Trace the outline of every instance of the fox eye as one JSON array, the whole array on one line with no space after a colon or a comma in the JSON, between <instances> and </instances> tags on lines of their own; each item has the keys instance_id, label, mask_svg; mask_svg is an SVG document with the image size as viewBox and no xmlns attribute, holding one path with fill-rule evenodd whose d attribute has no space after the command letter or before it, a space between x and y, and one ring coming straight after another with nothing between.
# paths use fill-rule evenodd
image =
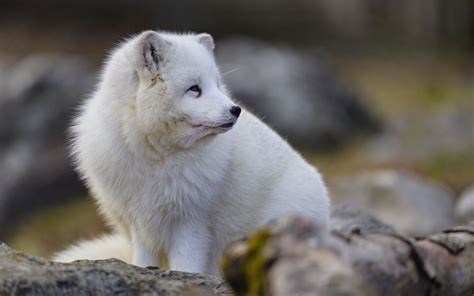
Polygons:
<instances>
[{"instance_id":1,"label":"fox eye","mask_svg":"<svg viewBox=\"0 0 474 296\"><path fill-rule=\"evenodd\" d=\"M190 87L190 89L189 87L187 91L191 91L197 93L197 97L200 97L202 93L202 91L200 87L198 86L200 85L194 85Z\"/></svg>"}]
</instances>

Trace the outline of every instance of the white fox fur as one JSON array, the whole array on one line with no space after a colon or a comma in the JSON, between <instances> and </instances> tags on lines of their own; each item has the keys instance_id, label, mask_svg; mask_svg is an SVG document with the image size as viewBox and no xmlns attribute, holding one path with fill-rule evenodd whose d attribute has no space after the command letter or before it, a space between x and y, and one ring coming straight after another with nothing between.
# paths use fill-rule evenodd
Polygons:
<instances>
[{"instance_id":1,"label":"white fox fur","mask_svg":"<svg viewBox=\"0 0 474 296\"><path fill-rule=\"evenodd\" d=\"M55 256L54 261L67 262L74 260L84 259L93 260L99 260L111 258L116 258L128 263L132 263L132 249L130 241L123 235L116 234L112 235L105 235L95 239L81 242L60 253Z\"/></svg>"},{"instance_id":2,"label":"white fox fur","mask_svg":"<svg viewBox=\"0 0 474 296\"><path fill-rule=\"evenodd\" d=\"M217 274L219 260L225 246L230 242L247 234L275 218L289 214L303 215L327 226L330 209L330 204L326 188L319 173L269 127L246 110L233 114L230 110L234 105L224 85L213 55L214 42L209 34L177 34L147 31L127 41L113 52L106 64L97 90L85 103L73 126L73 149L79 171L87 183L107 220L116 228L116 236L81 244L58 255L56 259L62 261L116 257L140 266L159 265L159 254L166 254L171 269L184 271Z\"/></svg>"}]
</instances>

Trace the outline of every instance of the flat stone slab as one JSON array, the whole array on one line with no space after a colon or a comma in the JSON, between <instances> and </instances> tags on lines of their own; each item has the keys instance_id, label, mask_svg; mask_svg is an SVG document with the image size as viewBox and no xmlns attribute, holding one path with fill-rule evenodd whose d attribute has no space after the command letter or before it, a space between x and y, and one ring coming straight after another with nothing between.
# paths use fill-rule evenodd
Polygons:
<instances>
[{"instance_id":1,"label":"flat stone slab","mask_svg":"<svg viewBox=\"0 0 474 296\"><path fill-rule=\"evenodd\" d=\"M28 255L12 249L4 244L0 244L0 295L118 295L233 295L222 279L212 276L174 271L165 271L155 267L142 268L127 264L119 260L114 259L94 261L82 260L71 263L58 263L49 261L45 259Z\"/></svg>"}]
</instances>

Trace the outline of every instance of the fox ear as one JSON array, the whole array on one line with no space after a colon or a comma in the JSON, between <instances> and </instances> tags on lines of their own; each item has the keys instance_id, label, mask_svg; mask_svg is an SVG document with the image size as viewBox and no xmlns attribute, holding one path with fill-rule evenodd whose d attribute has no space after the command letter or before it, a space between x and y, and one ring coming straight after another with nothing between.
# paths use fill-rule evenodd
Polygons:
<instances>
[{"instance_id":1,"label":"fox ear","mask_svg":"<svg viewBox=\"0 0 474 296\"><path fill-rule=\"evenodd\" d=\"M206 33L202 33L197 35L197 39L200 44L201 44L212 53L215 47L215 46L213 37L210 34Z\"/></svg>"},{"instance_id":2,"label":"fox ear","mask_svg":"<svg viewBox=\"0 0 474 296\"><path fill-rule=\"evenodd\" d=\"M162 63L165 52L169 45L169 43L160 36L157 32L153 31L145 31L140 38L139 44L141 51L141 55L142 63L143 67L149 70L151 74L157 74L160 64Z\"/></svg>"}]
</instances>

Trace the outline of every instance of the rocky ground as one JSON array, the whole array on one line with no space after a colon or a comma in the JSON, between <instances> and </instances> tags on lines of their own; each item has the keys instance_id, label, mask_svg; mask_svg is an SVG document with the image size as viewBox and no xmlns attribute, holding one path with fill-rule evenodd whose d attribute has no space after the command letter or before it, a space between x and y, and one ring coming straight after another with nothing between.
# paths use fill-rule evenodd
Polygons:
<instances>
[{"instance_id":1,"label":"rocky ground","mask_svg":"<svg viewBox=\"0 0 474 296\"><path fill-rule=\"evenodd\" d=\"M331 193L334 204L348 204L363 208L373 213L383 221L392 226L399 232L405 235L419 236L426 235L444 230L457 224L454 217L455 194L448 188L409 173L389 169L369 172L354 176L339 178L331 187Z\"/></svg>"},{"instance_id":2,"label":"rocky ground","mask_svg":"<svg viewBox=\"0 0 474 296\"><path fill-rule=\"evenodd\" d=\"M231 295L231 292L222 279L210 276L172 271L166 271L155 268L139 268L114 259L99 261L80 261L69 264L51 262L41 258L32 256L13 250L4 244L0 244L0 295L111 295Z\"/></svg>"},{"instance_id":3,"label":"rocky ground","mask_svg":"<svg viewBox=\"0 0 474 296\"><path fill-rule=\"evenodd\" d=\"M373 220L373 217L365 217L361 210L361 217L350 233L345 230L351 227L347 225L342 229L335 228L328 232L304 219L293 217L282 219L256 233L246 240L235 242L228 247L222 264L224 273L231 286L238 295L402 295L471 295L474 291L474 275L472 267L474 263L474 225L455 227L445 231L422 238L413 239L396 233L380 222L370 227L365 226L359 222ZM347 208L337 212L342 216Z\"/></svg>"},{"instance_id":4,"label":"rocky ground","mask_svg":"<svg viewBox=\"0 0 474 296\"><path fill-rule=\"evenodd\" d=\"M400 234L392 227L379 220L368 211L345 205L334 208L332 215L332 227L330 231L303 218L293 217L283 218L264 228L258 230L248 238L232 243L227 249L221 264L223 274L227 282L217 277L173 271L168 271L153 267L139 268L114 259L95 261L82 260L67 264L53 262L16 251L0 243L0 295L233 295L422 295L470 295L474 290L473 272L474 256L474 225L456 227L422 238L414 239Z\"/></svg>"}]
</instances>

